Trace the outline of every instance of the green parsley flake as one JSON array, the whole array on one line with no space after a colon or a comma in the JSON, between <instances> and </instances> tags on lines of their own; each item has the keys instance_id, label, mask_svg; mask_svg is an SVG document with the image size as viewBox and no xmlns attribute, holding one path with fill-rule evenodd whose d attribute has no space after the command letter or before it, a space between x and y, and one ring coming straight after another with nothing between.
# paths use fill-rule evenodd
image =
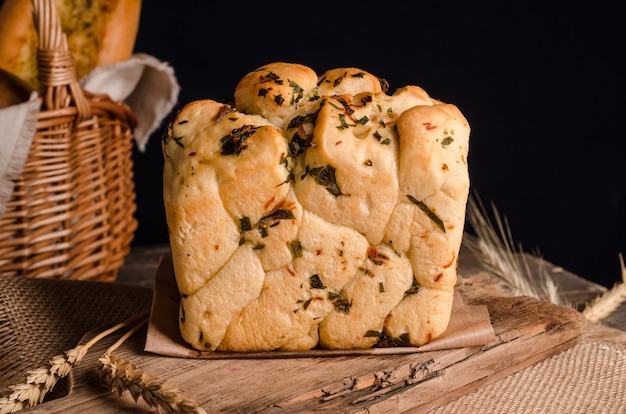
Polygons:
<instances>
[{"instance_id":1,"label":"green parsley flake","mask_svg":"<svg viewBox=\"0 0 626 414\"><path fill-rule=\"evenodd\" d=\"M444 223L423 201L419 201L414 197L410 195L407 195L407 198L428 216L444 233L446 232Z\"/></svg>"}]
</instances>

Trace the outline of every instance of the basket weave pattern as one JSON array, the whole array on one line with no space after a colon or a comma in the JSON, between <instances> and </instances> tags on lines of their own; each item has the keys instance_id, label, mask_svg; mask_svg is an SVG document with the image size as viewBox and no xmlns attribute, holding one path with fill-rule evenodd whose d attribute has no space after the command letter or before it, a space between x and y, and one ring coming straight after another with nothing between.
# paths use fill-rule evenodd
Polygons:
<instances>
[{"instance_id":1,"label":"basket weave pattern","mask_svg":"<svg viewBox=\"0 0 626 414\"><path fill-rule=\"evenodd\" d=\"M33 0L35 22L39 34L38 67L41 86L41 108L37 121L37 129L25 164L21 173L14 181L15 187L4 214L0 217L0 273L8 272L30 277L103 280L113 281L129 250L137 225L135 217L135 196L132 167L133 129L136 121L129 108L105 95L94 95L81 89L77 82L74 66L53 0Z\"/></svg>"}]
</instances>

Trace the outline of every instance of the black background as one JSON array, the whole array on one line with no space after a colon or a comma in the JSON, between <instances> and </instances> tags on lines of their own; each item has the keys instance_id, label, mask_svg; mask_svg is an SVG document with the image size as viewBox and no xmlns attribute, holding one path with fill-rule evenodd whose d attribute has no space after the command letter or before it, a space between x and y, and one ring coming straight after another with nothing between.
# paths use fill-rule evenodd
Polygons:
<instances>
[{"instance_id":1,"label":"black background","mask_svg":"<svg viewBox=\"0 0 626 414\"><path fill-rule=\"evenodd\" d=\"M573 3L566 6L533 5L524 2L490 3L489 8L474 4L437 6L395 1L330 3L259 2L252 5L224 2L214 4L199 1L160 2L144 1L136 51L150 54L172 65L181 86L179 106L199 98L229 99L238 80L249 71L272 61L302 62L320 73L329 68L355 66L388 80L391 92L409 83L423 87L432 97L458 105L472 126L469 160L472 188L486 204L493 202L500 214L508 220L513 238L526 252L533 252L585 278L610 287L621 278L618 253L626 253L626 166L623 92L624 14L619 7ZM159 140L166 122L150 140L146 153L134 153L139 226L134 242L135 246L168 242L162 202L162 157Z\"/></svg>"}]
</instances>

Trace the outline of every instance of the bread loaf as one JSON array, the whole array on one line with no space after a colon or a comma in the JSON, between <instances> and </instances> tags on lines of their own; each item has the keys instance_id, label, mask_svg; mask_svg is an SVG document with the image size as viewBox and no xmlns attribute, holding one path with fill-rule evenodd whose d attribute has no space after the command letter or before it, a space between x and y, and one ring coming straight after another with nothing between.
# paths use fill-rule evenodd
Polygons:
<instances>
[{"instance_id":1,"label":"bread loaf","mask_svg":"<svg viewBox=\"0 0 626 414\"><path fill-rule=\"evenodd\" d=\"M451 310L469 186L468 156L470 125L456 106L433 99L419 86L406 86L389 95L386 82L359 68L336 68L318 76L311 68L299 64L278 62L263 66L243 77L234 90L235 107L209 99L190 102L175 116L162 143L164 156L164 200L176 279L180 293L180 332L189 345L202 351L251 351L329 349L361 349L376 346L421 346L446 331Z\"/></svg>"},{"instance_id":2,"label":"bread loaf","mask_svg":"<svg viewBox=\"0 0 626 414\"><path fill-rule=\"evenodd\" d=\"M60 18L63 32L67 37L68 47L74 59L78 79L86 75L97 66L115 63L128 59L133 51L139 23L141 4L141 0L55 0ZM32 0L5 0L0 11L0 68L14 74L36 89L39 85L37 77L37 47L39 39L35 28L32 12L33 8Z\"/></svg>"}]
</instances>

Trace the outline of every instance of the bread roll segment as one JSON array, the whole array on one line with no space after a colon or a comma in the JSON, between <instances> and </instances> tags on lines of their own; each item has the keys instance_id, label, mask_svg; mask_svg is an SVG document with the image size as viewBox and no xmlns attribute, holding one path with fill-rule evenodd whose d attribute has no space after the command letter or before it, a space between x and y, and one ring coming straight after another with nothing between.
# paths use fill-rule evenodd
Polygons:
<instances>
[{"instance_id":1,"label":"bread roll segment","mask_svg":"<svg viewBox=\"0 0 626 414\"><path fill-rule=\"evenodd\" d=\"M294 109L299 108L316 99L314 93L316 89L317 75L311 68L300 64L278 62L271 65L263 66L249 73L242 78L236 87L234 93L237 108L242 112L262 116L281 128L284 123L293 113Z\"/></svg>"},{"instance_id":2,"label":"bread roll segment","mask_svg":"<svg viewBox=\"0 0 626 414\"><path fill-rule=\"evenodd\" d=\"M337 68L331 69L320 75L318 82L318 94L323 96L350 95L354 96L366 92L374 93L383 92L383 82L375 76L358 68Z\"/></svg>"},{"instance_id":3,"label":"bread roll segment","mask_svg":"<svg viewBox=\"0 0 626 414\"><path fill-rule=\"evenodd\" d=\"M369 348L376 344L383 332L386 317L393 308L403 299L405 292L412 288L413 276L410 262L403 254L399 254L386 244L376 246L369 246L367 253L368 257L353 278L343 286L344 297L350 305L346 312L330 312L320 324L320 345L325 348L332 349L336 348L340 349L351 348L358 349Z\"/></svg>"},{"instance_id":4,"label":"bread roll segment","mask_svg":"<svg viewBox=\"0 0 626 414\"><path fill-rule=\"evenodd\" d=\"M312 141L312 146L304 156L305 170L294 183L295 191L304 208L311 210L329 222L351 227L364 234L371 244L378 244L382 239L384 227L396 202L398 187L395 132L375 121L382 118L380 113L383 103L375 99L380 95L368 95L373 100L365 105L359 102L354 102L351 96L343 95L334 98L325 98L316 120L316 126ZM312 172L318 170L324 171L334 168L337 187L331 193L326 186L319 185L319 176ZM344 117L345 105L351 105L355 112L349 117ZM376 133L388 140L388 143L383 143L375 137ZM365 119L371 119L364 126L358 123ZM353 127L341 128L342 122Z\"/></svg>"},{"instance_id":5,"label":"bread roll segment","mask_svg":"<svg viewBox=\"0 0 626 414\"><path fill-rule=\"evenodd\" d=\"M234 317L250 302L259 297L265 278L265 273L258 259L254 254L250 245L242 245L233 254L221 269L193 295L182 295L180 308L181 332L184 339L196 349L212 351L223 341L230 320Z\"/></svg>"},{"instance_id":6,"label":"bread roll segment","mask_svg":"<svg viewBox=\"0 0 626 414\"><path fill-rule=\"evenodd\" d=\"M388 95L385 81L357 68L337 68L317 76L313 70L301 64L279 62L265 65L245 76L235 88L235 107L209 100L188 103L172 122L164 141L164 197L177 284L182 295L180 328L186 341L195 349L237 352L252 351L368 348L374 346L421 346L445 332L450 317L469 186L467 162L470 127L457 107L432 98L420 87L408 85ZM223 298L236 293L241 283L251 283L228 305ZM246 259L250 261L249 274L241 278Z\"/></svg>"}]
</instances>

